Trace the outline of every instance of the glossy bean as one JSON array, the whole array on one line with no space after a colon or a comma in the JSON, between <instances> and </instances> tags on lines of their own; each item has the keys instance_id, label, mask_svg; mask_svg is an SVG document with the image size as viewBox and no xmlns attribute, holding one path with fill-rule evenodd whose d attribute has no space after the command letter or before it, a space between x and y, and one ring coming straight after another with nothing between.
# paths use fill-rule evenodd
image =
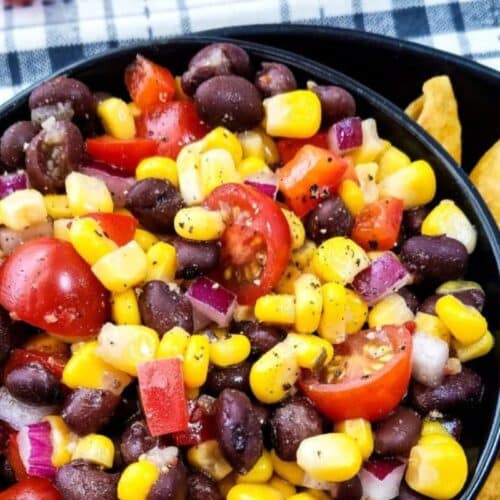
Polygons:
<instances>
[{"instance_id":1,"label":"glossy bean","mask_svg":"<svg viewBox=\"0 0 500 500\"><path fill-rule=\"evenodd\" d=\"M200 472L194 472L189 475L187 484L188 486L188 496L189 500L224 500L215 482L204 474Z\"/></svg>"},{"instance_id":2,"label":"glossy bean","mask_svg":"<svg viewBox=\"0 0 500 500\"><path fill-rule=\"evenodd\" d=\"M246 361L240 364L231 366L225 368L213 367L208 374L205 389L211 394L216 396L222 392L226 388L234 389L246 392L249 390L249 375L252 363L248 361Z\"/></svg>"},{"instance_id":3,"label":"glossy bean","mask_svg":"<svg viewBox=\"0 0 500 500\"><path fill-rule=\"evenodd\" d=\"M145 420L138 419L131 422L126 428L121 437L120 444L120 450L122 459L125 464L128 465L138 460L139 456L147 452L158 444L158 438L151 436Z\"/></svg>"},{"instance_id":4,"label":"glossy bean","mask_svg":"<svg viewBox=\"0 0 500 500\"><path fill-rule=\"evenodd\" d=\"M411 311L415 314L419 306L419 302L415 294L406 287L402 287L404 288L399 289L397 293L404 299L407 306Z\"/></svg>"},{"instance_id":5,"label":"glossy bean","mask_svg":"<svg viewBox=\"0 0 500 500\"><path fill-rule=\"evenodd\" d=\"M147 496L147 500L186 500L187 496L187 474L186 467L180 459L176 465L169 468L167 472L162 472L156 481L152 486Z\"/></svg>"},{"instance_id":6,"label":"glossy bean","mask_svg":"<svg viewBox=\"0 0 500 500\"><path fill-rule=\"evenodd\" d=\"M257 88L265 97L269 97L278 94L293 91L298 87L294 76L291 70L283 64L275 62L263 62L261 65L261 70L257 72L254 83Z\"/></svg>"},{"instance_id":7,"label":"glossy bean","mask_svg":"<svg viewBox=\"0 0 500 500\"><path fill-rule=\"evenodd\" d=\"M358 476L354 476L352 479L339 483L337 492L336 496L336 500L359 500L362 496L362 487L361 482Z\"/></svg>"},{"instance_id":8,"label":"glossy bean","mask_svg":"<svg viewBox=\"0 0 500 500\"><path fill-rule=\"evenodd\" d=\"M424 206L420 206L422 207L417 207L404 211L403 216L403 220L402 225L404 232L407 237L416 236L421 234L421 228L423 221L429 213L430 209Z\"/></svg>"},{"instance_id":9,"label":"glossy bean","mask_svg":"<svg viewBox=\"0 0 500 500\"><path fill-rule=\"evenodd\" d=\"M12 321L7 310L0 306L0 365L7 358L11 349L14 345L14 340L12 334L11 328L10 328Z\"/></svg>"},{"instance_id":10,"label":"glossy bean","mask_svg":"<svg viewBox=\"0 0 500 500\"><path fill-rule=\"evenodd\" d=\"M241 322L234 322L231 326L231 332L236 333L243 333L249 338L251 345L251 354L254 356L259 356L265 353L285 338L286 333L282 330L268 325L264 325L258 322L252 321L243 321Z\"/></svg>"},{"instance_id":11,"label":"glossy bean","mask_svg":"<svg viewBox=\"0 0 500 500\"><path fill-rule=\"evenodd\" d=\"M198 276L206 274L215 268L218 264L220 252L220 244L217 242L201 242L201 243L189 241L178 237L171 240L176 250L177 263L176 274L176 278L181 279L193 279Z\"/></svg>"},{"instance_id":12,"label":"glossy bean","mask_svg":"<svg viewBox=\"0 0 500 500\"><path fill-rule=\"evenodd\" d=\"M325 86L319 85L315 85L310 89L317 94L321 102L322 118L322 122L323 126L328 126L341 120L347 117L354 116L356 112L356 104L352 95L347 91L341 87L330 85Z\"/></svg>"},{"instance_id":13,"label":"glossy bean","mask_svg":"<svg viewBox=\"0 0 500 500\"><path fill-rule=\"evenodd\" d=\"M485 295L483 291L479 289L471 289L467 290L463 290L455 292L450 292L449 294L454 296L466 305L476 308L478 311L482 311L485 301ZM420 311L429 314L436 314L435 307L437 300L443 296L440 294L433 294L423 301L419 308Z\"/></svg>"},{"instance_id":14,"label":"glossy bean","mask_svg":"<svg viewBox=\"0 0 500 500\"><path fill-rule=\"evenodd\" d=\"M438 420L454 438L458 441L461 437L463 426L461 419L457 417L444 417Z\"/></svg>"},{"instance_id":15,"label":"glossy bean","mask_svg":"<svg viewBox=\"0 0 500 500\"><path fill-rule=\"evenodd\" d=\"M0 159L10 171L25 167L25 144L29 144L38 132L38 127L29 121L19 121L7 128L0 139Z\"/></svg>"}]
</instances>

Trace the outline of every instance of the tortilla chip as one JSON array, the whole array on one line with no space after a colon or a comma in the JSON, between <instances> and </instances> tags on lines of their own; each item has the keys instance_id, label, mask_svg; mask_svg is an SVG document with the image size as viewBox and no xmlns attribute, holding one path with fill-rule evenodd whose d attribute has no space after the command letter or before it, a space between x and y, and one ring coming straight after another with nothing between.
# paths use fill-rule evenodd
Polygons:
<instances>
[{"instance_id":1,"label":"tortilla chip","mask_svg":"<svg viewBox=\"0 0 500 500\"><path fill-rule=\"evenodd\" d=\"M500 225L500 139L484 154L471 172L470 177L472 182L481 194L493 215L498 225Z\"/></svg>"},{"instance_id":2,"label":"tortilla chip","mask_svg":"<svg viewBox=\"0 0 500 500\"><path fill-rule=\"evenodd\" d=\"M423 86L423 95L411 103L406 109L406 113L428 132L431 136L435 138L454 159L459 165L461 162L461 126L458 114L458 107L450 80L448 76L437 76L426 81Z\"/></svg>"}]
</instances>

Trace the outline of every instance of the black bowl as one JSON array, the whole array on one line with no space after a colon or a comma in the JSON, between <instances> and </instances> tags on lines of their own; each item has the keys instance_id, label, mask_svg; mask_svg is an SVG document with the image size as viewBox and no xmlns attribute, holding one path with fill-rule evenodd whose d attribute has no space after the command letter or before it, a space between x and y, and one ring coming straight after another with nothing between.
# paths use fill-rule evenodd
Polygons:
<instances>
[{"instance_id":1,"label":"black bowl","mask_svg":"<svg viewBox=\"0 0 500 500\"><path fill-rule=\"evenodd\" d=\"M500 308L500 240L497 228L484 203L465 175L442 148L418 126L410 120L391 102L345 75L291 53L251 43L238 43L250 53L254 63L264 60L280 61L292 68L300 84L304 85L309 78L319 83L332 83L340 85L347 89L355 96L360 115L364 117L370 116L376 119L381 135L403 150L412 158L424 159L434 166L438 182L438 198L448 197L457 201L478 230L478 246L471 260L468 276L482 284L488 298L485 309L492 331L500 330L500 317L497 312ZM168 67L177 75L184 70L189 59L197 50L209 43L224 39L209 37L185 37L154 44L144 44L115 50L73 65L57 73L70 75L82 80L94 90L105 90L117 95L126 96L123 80L124 70L138 52ZM500 413L498 370L500 363L500 353L491 353L473 366L482 375L486 386L485 397L480 409L466 419L464 440L471 473L461 498L475 498L495 457L499 441ZM0 131L15 121L29 117L27 101L31 89L27 89L0 108Z\"/></svg>"}]
</instances>

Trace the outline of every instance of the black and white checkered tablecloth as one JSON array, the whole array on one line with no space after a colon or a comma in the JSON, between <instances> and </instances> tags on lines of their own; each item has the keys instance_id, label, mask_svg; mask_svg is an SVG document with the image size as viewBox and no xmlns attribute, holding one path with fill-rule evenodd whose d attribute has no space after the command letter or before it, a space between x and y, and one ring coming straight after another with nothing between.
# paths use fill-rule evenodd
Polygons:
<instances>
[{"instance_id":1,"label":"black and white checkered tablecloth","mask_svg":"<svg viewBox=\"0 0 500 500\"><path fill-rule=\"evenodd\" d=\"M55 70L75 61L120 45L225 26L262 23L296 23L300 22L359 29L414 41L467 57L500 70L500 0L31 0L0 0L4 4L0 8L0 104L29 83L45 77ZM13 6L14 4L31 3L27 6Z\"/></svg>"}]
</instances>

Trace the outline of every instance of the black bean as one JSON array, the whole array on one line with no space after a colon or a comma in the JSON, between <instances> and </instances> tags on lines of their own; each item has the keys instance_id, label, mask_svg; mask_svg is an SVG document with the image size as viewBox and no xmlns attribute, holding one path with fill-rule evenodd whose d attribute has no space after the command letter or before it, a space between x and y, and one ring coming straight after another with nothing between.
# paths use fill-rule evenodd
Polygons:
<instances>
[{"instance_id":1,"label":"black bean","mask_svg":"<svg viewBox=\"0 0 500 500\"><path fill-rule=\"evenodd\" d=\"M415 445L419 438L422 425L422 421L420 417L414 410L401 406L377 424L374 434L374 448L376 452L382 455L396 456L395 455L407 456L411 448Z\"/></svg>"},{"instance_id":2,"label":"black bean","mask_svg":"<svg viewBox=\"0 0 500 500\"><path fill-rule=\"evenodd\" d=\"M193 332L193 325L192 306L186 296L170 288L168 284L162 281L154 280L146 283L138 299L140 312L143 324L153 329L161 336L173 327L178 326L189 332Z\"/></svg>"},{"instance_id":3,"label":"black bean","mask_svg":"<svg viewBox=\"0 0 500 500\"><path fill-rule=\"evenodd\" d=\"M181 279L193 279L209 272L217 266L220 254L220 244L217 242L195 242L176 237L171 241L176 249L177 266L176 273L176 278Z\"/></svg>"},{"instance_id":4,"label":"black bean","mask_svg":"<svg viewBox=\"0 0 500 500\"><path fill-rule=\"evenodd\" d=\"M244 321L240 322L236 322L231 325L231 332L236 333L242 333L249 338L251 345L251 352L253 356L260 356L269 350L285 338L285 332L277 328L252 321Z\"/></svg>"},{"instance_id":5,"label":"black bean","mask_svg":"<svg viewBox=\"0 0 500 500\"><path fill-rule=\"evenodd\" d=\"M10 171L25 167L25 145L29 144L38 132L38 128L31 121L19 121L7 128L0 139L0 159Z\"/></svg>"},{"instance_id":6,"label":"black bean","mask_svg":"<svg viewBox=\"0 0 500 500\"><path fill-rule=\"evenodd\" d=\"M399 491L398 500L425 500L430 499L430 497L424 496L410 488L404 479L401 483Z\"/></svg>"},{"instance_id":7,"label":"black bean","mask_svg":"<svg viewBox=\"0 0 500 500\"><path fill-rule=\"evenodd\" d=\"M5 378L4 384L12 395L16 398L28 404L37 405L51 405L61 402L62 398L62 387L58 378L45 367L41 364L37 362L33 362L18 367L9 372Z\"/></svg>"},{"instance_id":8,"label":"black bean","mask_svg":"<svg viewBox=\"0 0 500 500\"><path fill-rule=\"evenodd\" d=\"M329 85L330 86L324 86L316 85L310 89L317 94L321 102L322 116L322 122L323 126L328 126L341 120L344 118L354 116L356 113L356 104L352 95L347 91L341 87Z\"/></svg>"},{"instance_id":9,"label":"black bean","mask_svg":"<svg viewBox=\"0 0 500 500\"><path fill-rule=\"evenodd\" d=\"M43 193L60 192L64 190L66 177L78 167L83 156L83 140L79 129L70 122L54 122L49 129L45 129L38 133L31 141L26 152L26 170L31 186Z\"/></svg>"},{"instance_id":10,"label":"black bean","mask_svg":"<svg viewBox=\"0 0 500 500\"><path fill-rule=\"evenodd\" d=\"M256 414L259 424L263 429L267 427L269 424L271 416L271 411L269 407L268 406L258 405L253 405L254 413Z\"/></svg>"},{"instance_id":11,"label":"black bean","mask_svg":"<svg viewBox=\"0 0 500 500\"><path fill-rule=\"evenodd\" d=\"M220 448L226 459L238 473L245 474L253 467L261 455L263 448L263 439L260 425L249 398L243 392L232 389L225 389L218 398L215 418Z\"/></svg>"},{"instance_id":12,"label":"black bean","mask_svg":"<svg viewBox=\"0 0 500 500\"><path fill-rule=\"evenodd\" d=\"M55 480L55 485L65 500L117 500L117 487L119 475L105 472L97 467L88 463L83 460L75 460L59 468L56 473Z\"/></svg>"},{"instance_id":13,"label":"black bean","mask_svg":"<svg viewBox=\"0 0 500 500\"><path fill-rule=\"evenodd\" d=\"M254 84L265 97L267 97L295 90L298 87L294 76L291 70L283 64L275 62L263 62L261 65L262 69L256 73Z\"/></svg>"},{"instance_id":14,"label":"black bean","mask_svg":"<svg viewBox=\"0 0 500 500\"><path fill-rule=\"evenodd\" d=\"M0 455L0 491L15 483L16 481L15 475L11 465L6 457Z\"/></svg>"},{"instance_id":15,"label":"black bean","mask_svg":"<svg viewBox=\"0 0 500 500\"><path fill-rule=\"evenodd\" d=\"M443 236L414 236L405 241L402 246L400 256L402 262L410 272L421 278L441 282L460 278L464 274L467 267L468 259L468 254L464 245L457 240Z\"/></svg>"},{"instance_id":16,"label":"black bean","mask_svg":"<svg viewBox=\"0 0 500 500\"><path fill-rule=\"evenodd\" d=\"M405 301L408 308L414 313L417 311L419 304L418 300L415 294L406 287L400 288L397 292Z\"/></svg>"},{"instance_id":17,"label":"black bean","mask_svg":"<svg viewBox=\"0 0 500 500\"><path fill-rule=\"evenodd\" d=\"M147 500L185 500L187 497L187 474L186 467L180 459L175 466L170 467L167 472L162 472L156 481L152 486L147 496Z\"/></svg>"},{"instance_id":18,"label":"black bean","mask_svg":"<svg viewBox=\"0 0 500 500\"><path fill-rule=\"evenodd\" d=\"M358 476L354 476L352 479L339 483L337 492L336 496L336 500L360 500L362 497L362 487L361 482Z\"/></svg>"},{"instance_id":19,"label":"black bean","mask_svg":"<svg viewBox=\"0 0 500 500\"><path fill-rule=\"evenodd\" d=\"M307 235L314 241L319 244L328 239L337 236L349 236L354 225L354 219L340 197L336 195L320 202L316 208L309 213L306 219L305 224Z\"/></svg>"},{"instance_id":20,"label":"black bean","mask_svg":"<svg viewBox=\"0 0 500 500\"><path fill-rule=\"evenodd\" d=\"M423 413L427 413L433 410L444 412L454 411L476 406L482 398L483 388L482 381L479 375L467 367L462 366L462 371L456 374L446 376L441 385L434 387L429 387L414 381L411 391L412 405L419 411Z\"/></svg>"},{"instance_id":21,"label":"black bean","mask_svg":"<svg viewBox=\"0 0 500 500\"><path fill-rule=\"evenodd\" d=\"M249 361L244 361L243 363L225 368L213 367L208 374L205 389L211 394L216 396L222 392L225 388L236 389L245 392L249 391L249 376L252 363Z\"/></svg>"},{"instance_id":22,"label":"black bean","mask_svg":"<svg viewBox=\"0 0 500 500\"><path fill-rule=\"evenodd\" d=\"M135 183L128 192L126 198L126 206L146 229L156 232L165 233L171 231L173 227L173 221L176 214L184 205L181 195L169 181L152 178L146 178Z\"/></svg>"},{"instance_id":23,"label":"black bean","mask_svg":"<svg viewBox=\"0 0 500 500\"><path fill-rule=\"evenodd\" d=\"M402 226L404 230L404 234L408 237L420 235L421 233L421 226L424 220L431 210L428 207L422 206L407 210L403 212L403 219Z\"/></svg>"},{"instance_id":24,"label":"black bean","mask_svg":"<svg viewBox=\"0 0 500 500\"><path fill-rule=\"evenodd\" d=\"M65 401L61 414L62 418L71 430L80 435L84 435L96 432L107 424L111 418L120 400L119 396L109 391L83 388L79 388L72 391Z\"/></svg>"},{"instance_id":25,"label":"black bean","mask_svg":"<svg viewBox=\"0 0 500 500\"><path fill-rule=\"evenodd\" d=\"M485 294L483 290L476 288L470 288L472 289L446 292L448 295L452 295L468 306L475 307L478 311L482 311L485 301ZM419 307L419 311L429 314L436 315L435 308L436 302L445 294L433 294L425 299Z\"/></svg>"},{"instance_id":26,"label":"black bean","mask_svg":"<svg viewBox=\"0 0 500 500\"><path fill-rule=\"evenodd\" d=\"M283 460L288 461L292 461L296 460L296 452L302 440L322 433L323 427L323 422L321 416L312 404L306 398L293 398L275 410L270 422L272 431L272 437L274 448L278 456Z\"/></svg>"},{"instance_id":27,"label":"black bean","mask_svg":"<svg viewBox=\"0 0 500 500\"><path fill-rule=\"evenodd\" d=\"M201 472L193 472L188 477L188 496L189 500L223 500L223 497L214 481Z\"/></svg>"},{"instance_id":28,"label":"black bean","mask_svg":"<svg viewBox=\"0 0 500 500\"><path fill-rule=\"evenodd\" d=\"M113 413L113 415L108 425L114 430L123 428L124 425L128 424L131 420L139 415L141 411L138 395L138 388L136 383L132 383L126 387L120 396L120 401Z\"/></svg>"},{"instance_id":29,"label":"black bean","mask_svg":"<svg viewBox=\"0 0 500 500\"><path fill-rule=\"evenodd\" d=\"M241 131L250 129L259 124L264 116L263 108L259 92L253 84L239 76L229 75L214 77L202 83L196 91L194 98L200 118L213 127L222 126L234 131Z\"/></svg>"},{"instance_id":30,"label":"black bean","mask_svg":"<svg viewBox=\"0 0 500 500\"><path fill-rule=\"evenodd\" d=\"M0 365L7 358L11 349L14 345L14 340L10 326L11 326L12 321L7 310L0 306Z\"/></svg>"},{"instance_id":31,"label":"black bean","mask_svg":"<svg viewBox=\"0 0 500 500\"><path fill-rule=\"evenodd\" d=\"M227 43L215 43L207 46L200 50L190 61L188 65L188 69L182 76L181 82L183 90L188 96L193 96L201 83L215 76L226 75L238 75L246 78L250 78L251 66L249 57L245 50L233 44Z\"/></svg>"},{"instance_id":32,"label":"black bean","mask_svg":"<svg viewBox=\"0 0 500 500\"><path fill-rule=\"evenodd\" d=\"M460 440L462 432L463 426L461 419L457 417L444 417L438 420L456 440Z\"/></svg>"},{"instance_id":33,"label":"black bean","mask_svg":"<svg viewBox=\"0 0 500 500\"><path fill-rule=\"evenodd\" d=\"M151 436L149 430L145 421L141 419L137 419L129 424L121 436L120 449L123 462L127 465L138 460L139 456L147 452L158 444L158 438Z\"/></svg>"},{"instance_id":34,"label":"black bean","mask_svg":"<svg viewBox=\"0 0 500 500\"><path fill-rule=\"evenodd\" d=\"M8 445L9 437L11 430L8 424L6 423L2 420L0 420L0 457L6 450Z\"/></svg>"}]
</instances>

